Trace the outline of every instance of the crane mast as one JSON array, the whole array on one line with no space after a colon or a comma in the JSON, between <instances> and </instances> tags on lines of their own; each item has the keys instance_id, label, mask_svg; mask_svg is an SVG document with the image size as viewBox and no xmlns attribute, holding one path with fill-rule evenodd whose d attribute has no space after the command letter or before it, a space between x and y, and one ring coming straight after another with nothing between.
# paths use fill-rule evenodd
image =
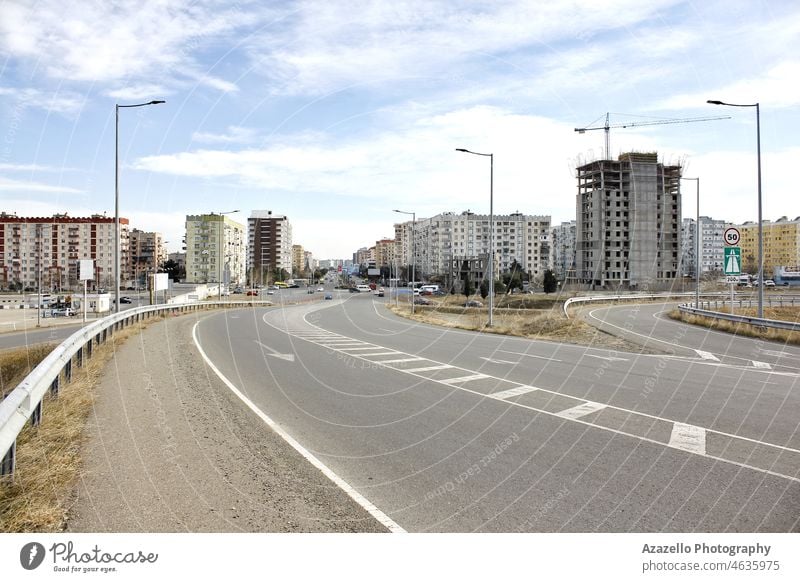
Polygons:
<instances>
[{"instance_id":1,"label":"crane mast","mask_svg":"<svg viewBox=\"0 0 800 582\"><path fill-rule=\"evenodd\" d=\"M695 118L669 119L663 119L651 121L622 123L610 125L610 113L606 112L604 126L576 128L573 130L579 133L584 133L588 131L603 129L605 133L605 159L610 159L610 130L612 129L670 124L685 123L730 119L730 116L699 117Z\"/></svg>"}]
</instances>

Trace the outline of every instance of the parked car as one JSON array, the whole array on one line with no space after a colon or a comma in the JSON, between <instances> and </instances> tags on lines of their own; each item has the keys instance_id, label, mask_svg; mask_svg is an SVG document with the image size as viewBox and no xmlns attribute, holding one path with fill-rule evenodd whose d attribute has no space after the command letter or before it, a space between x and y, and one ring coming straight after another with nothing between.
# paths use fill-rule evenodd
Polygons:
<instances>
[{"instance_id":1,"label":"parked car","mask_svg":"<svg viewBox=\"0 0 800 582\"><path fill-rule=\"evenodd\" d=\"M310 287L307 290L307 294L313 294L315 292L314 288Z\"/></svg>"},{"instance_id":2,"label":"parked car","mask_svg":"<svg viewBox=\"0 0 800 582\"><path fill-rule=\"evenodd\" d=\"M251 289L247 291L246 295L249 296L257 296L259 295L259 291L256 289Z\"/></svg>"},{"instance_id":3,"label":"parked car","mask_svg":"<svg viewBox=\"0 0 800 582\"><path fill-rule=\"evenodd\" d=\"M385 295L385 291L383 287L379 288L374 291L374 295L380 297L384 297Z\"/></svg>"},{"instance_id":4,"label":"parked car","mask_svg":"<svg viewBox=\"0 0 800 582\"><path fill-rule=\"evenodd\" d=\"M333 295L330 293L326 293L324 297L325 300L331 300L333 299Z\"/></svg>"},{"instance_id":5,"label":"parked car","mask_svg":"<svg viewBox=\"0 0 800 582\"><path fill-rule=\"evenodd\" d=\"M271 285L267 288L270 290L274 290L272 291L278 290L281 288L275 285Z\"/></svg>"},{"instance_id":6,"label":"parked car","mask_svg":"<svg viewBox=\"0 0 800 582\"><path fill-rule=\"evenodd\" d=\"M769 279L768 279L764 281L764 286L767 287L775 287L775 283L773 280Z\"/></svg>"},{"instance_id":7,"label":"parked car","mask_svg":"<svg viewBox=\"0 0 800 582\"><path fill-rule=\"evenodd\" d=\"M427 306L432 305L435 303L433 301L428 299L424 297L415 297L414 300L414 304L417 305L425 305Z\"/></svg>"},{"instance_id":8,"label":"parked car","mask_svg":"<svg viewBox=\"0 0 800 582\"><path fill-rule=\"evenodd\" d=\"M468 300L462 305L465 307L482 307L483 305L480 301L474 300Z\"/></svg>"},{"instance_id":9,"label":"parked car","mask_svg":"<svg viewBox=\"0 0 800 582\"><path fill-rule=\"evenodd\" d=\"M75 316L76 312L71 308L63 308L59 309L55 309L51 312L53 317L64 316L69 316L67 317Z\"/></svg>"},{"instance_id":10,"label":"parked car","mask_svg":"<svg viewBox=\"0 0 800 582\"><path fill-rule=\"evenodd\" d=\"M241 287L236 287L233 292L236 294L242 294L243 292L243 288Z\"/></svg>"},{"instance_id":11,"label":"parked car","mask_svg":"<svg viewBox=\"0 0 800 582\"><path fill-rule=\"evenodd\" d=\"M318 287L317 290L317 292L324 292L324 287Z\"/></svg>"}]
</instances>

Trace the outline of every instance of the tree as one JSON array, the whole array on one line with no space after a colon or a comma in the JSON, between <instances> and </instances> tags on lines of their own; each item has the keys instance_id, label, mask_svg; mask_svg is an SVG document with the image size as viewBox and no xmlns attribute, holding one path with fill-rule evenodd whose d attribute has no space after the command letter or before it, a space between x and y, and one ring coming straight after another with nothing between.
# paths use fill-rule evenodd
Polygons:
<instances>
[{"instance_id":1,"label":"tree","mask_svg":"<svg viewBox=\"0 0 800 582\"><path fill-rule=\"evenodd\" d=\"M489 293L489 284L488 280L484 279L481 282L479 290L481 296L484 301L487 297Z\"/></svg>"},{"instance_id":2,"label":"tree","mask_svg":"<svg viewBox=\"0 0 800 582\"><path fill-rule=\"evenodd\" d=\"M494 285L494 291L495 295L505 293L506 289L506 285L501 281L496 281Z\"/></svg>"},{"instance_id":3,"label":"tree","mask_svg":"<svg viewBox=\"0 0 800 582\"><path fill-rule=\"evenodd\" d=\"M474 286L472 281L470 277L469 266L469 261L465 260L462 262L461 276L463 283L463 292L466 297L468 297L474 294Z\"/></svg>"},{"instance_id":4,"label":"tree","mask_svg":"<svg viewBox=\"0 0 800 582\"><path fill-rule=\"evenodd\" d=\"M557 281L553 271L549 269L544 272L543 285L544 291L546 294L551 293L556 291L557 287Z\"/></svg>"},{"instance_id":5,"label":"tree","mask_svg":"<svg viewBox=\"0 0 800 582\"><path fill-rule=\"evenodd\" d=\"M184 280L186 275L185 271L185 267L179 263L171 259L170 259L161 264L160 272L167 273L170 280L177 281Z\"/></svg>"}]
</instances>

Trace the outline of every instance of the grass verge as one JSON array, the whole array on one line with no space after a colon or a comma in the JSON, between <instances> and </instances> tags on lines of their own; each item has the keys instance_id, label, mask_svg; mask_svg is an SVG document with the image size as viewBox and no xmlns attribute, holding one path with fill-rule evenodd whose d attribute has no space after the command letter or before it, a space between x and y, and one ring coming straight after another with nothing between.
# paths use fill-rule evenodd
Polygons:
<instances>
[{"instance_id":1,"label":"grass verge","mask_svg":"<svg viewBox=\"0 0 800 582\"><path fill-rule=\"evenodd\" d=\"M797 345L800 345L800 332L771 328L683 313L678 309L674 309L668 314L670 318L691 324L738 335ZM800 309L785 307L781 308L764 308L764 318L793 322L797 323L800 318ZM756 316L756 308L736 309L736 314L752 317ZM723 308L720 312L729 312Z\"/></svg>"},{"instance_id":2,"label":"grass verge","mask_svg":"<svg viewBox=\"0 0 800 582\"><path fill-rule=\"evenodd\" d=\"M68 505L81 465L80 454L85 432L84 428L95 398L95 391L108 361L112 359L117 349L125 340L161 318L154 318L117 331L106 343L94 347L92 358L85 360L83 367L73 367L72 382L62 384L58 397L46 396L43 401L42 421L39 427L26 426L17 439L17 470L13 479L0 484L0 532L28 532L47 533L63 531ZM9 360L18 362L24 359L19 353ZM16 369L22 369L17 362Z\"/></svg>"},{"instance_id":3,"label":"grass verge","mask_svg":"<svg viewBox=\"0 0 800 582\"><path fill-rule=\"evenodd\" d=\"M52 343L38 344L29 347L8 349L0 352L0 400L13 390L57 345Z\"/></svg>"}]
</instances>

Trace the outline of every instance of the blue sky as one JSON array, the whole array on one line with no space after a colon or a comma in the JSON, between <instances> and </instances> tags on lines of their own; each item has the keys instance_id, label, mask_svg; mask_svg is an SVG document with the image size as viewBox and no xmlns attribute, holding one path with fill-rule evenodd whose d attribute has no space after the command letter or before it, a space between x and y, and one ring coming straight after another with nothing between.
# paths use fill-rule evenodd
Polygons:
<instances>
[{"instance_id":1,"label":"blue sky","mask_svg":"<svg viewBox=\"0 0 800 582\"><path fill-rule=\"evenodd\" d=\"M296 241L321 258L347 258L358 248L393 235L394 207L427 216L446 210L488 212L488 160L454 152L457 147L495 154L495 213L551 214L555 222L575 218L575 165L602 155L603 131L576 134L572 129L598 121L610 110L612 124L652 119L731 115L729 120L620 129L611 131L611 151L656 150L670 163L684 163L686 177L701 176L701 213L736 222L756 219L755 110L707 106L706 99L761 104L764 218L800 216L800 201L789 178L800 160L797 130L800 125L800 4L790 1L694 2L613 0L605 2L516 1L233 2L210 0L127 3L0 0L0 196L3 210L25 215L109 213L114 211L114 105L162 99L168 103L120 112L121 213L141 229L163 231L172 251L179 249L186 213L238 210L240 223L256 208L290 216ZM685 182L683 213L695 215L694 183Z\"/></svg>"}]
</instances>

